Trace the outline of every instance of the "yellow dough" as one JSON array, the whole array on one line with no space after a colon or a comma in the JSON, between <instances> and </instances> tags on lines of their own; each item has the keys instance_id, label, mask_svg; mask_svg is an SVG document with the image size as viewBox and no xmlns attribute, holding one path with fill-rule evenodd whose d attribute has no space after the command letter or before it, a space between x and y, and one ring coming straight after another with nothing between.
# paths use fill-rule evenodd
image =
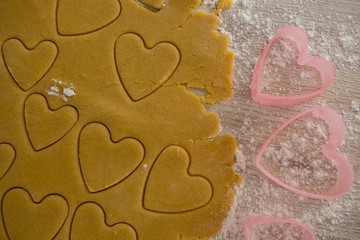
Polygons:
<instances>
[{"instance_id":1,"label":"yellow dough","mask_svg":"<svg viewBox=\"0 0 360 240\"><path fill-rule=\"evenodd\" d=\"M219 135L219 120L217 114L206 111L204 104L215 104L229 98L232 93L231 77L234 54L229 51L228 38L217 31L219 20L215 13L206 13L196 9L201 5L199 0L13 0L0 2L0 42L1 46L0 71L0 186L1 203L0 239L35 239L39 240L60 239L132 239L147 240L206 239L218 233L233 201L233 185L241 179L232 169L236 147L236 140L231 135ZM217 10L230 6L231 1L221 1Z\"/></svg>"}]
</instances>

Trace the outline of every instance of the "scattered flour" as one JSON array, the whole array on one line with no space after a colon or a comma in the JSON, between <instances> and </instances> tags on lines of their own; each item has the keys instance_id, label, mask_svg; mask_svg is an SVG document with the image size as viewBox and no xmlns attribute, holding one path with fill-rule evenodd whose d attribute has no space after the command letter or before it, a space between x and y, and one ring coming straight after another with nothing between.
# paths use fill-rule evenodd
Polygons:
<instances>
[{"instance_id":1,"label":"scattered flour","mask_svg":"<svg viewBox=\"0 0 360 240\"><path fill-rule=\"evenodd\" d=\"M148 164L144 163L142 166L143 170L147 170L148 168Z\"/></svg>"},{"instance_id":2,"label":"scattered flour","mask_svg":"<svg viewBox=\"0 0 360 240\"><path fill-rule=\"evenodd\" d=\"M358 100L352 100L351 102L351 106L352 110L356 112L356 113L360 113L360 99Z\"/></svg>"},{"instance_id":3,"label":"scattered flour","mask_svg":"<svg viewBox=\"0 0 360 240\"><path fill-rule=\"evenodd\" d=\"M67 97L71 97L76 95L76 94L72 88L63 88L63 95L65 95Z\"/></svg>"},{"instance_id":4,"label":"scattered flour","mask_svg":"<svg viewBox=\"0 0 360 240\"><path fill-rule=\"evenodd\" d=\"M303 238L303 229L298 226L286 223L276 223L274 224L268 223L266 224L262 224L259 226L255 226L250 229L250 233L253 239L254 240L299 240Z\"/></svg>"},{"instance_id":5,"label":"scattered flour","mask_svg":"<svg viewBox=\"0 0 360 240\"><path fill-rule=\"evenodd\" d=\"M52 79L53 83L53 85L47 90L45 90L46 93L51 96L55 96L61 98L63 101L68 102L69 100L69 98L74 97L76 94L73 84L61 81L61 80Z\"/></svg>"},{"instance_id":6,"label":"scattered flour","mask_svg":"<svg viewBox=\"0 0 360 240\"><path fill-rule=\"evenodd\" d=\"M262 164L270 173L289 185L299 189L304 190L309 192L320 193L330 189L336 183L337 177L337 171L336 166L322 155L321 150L324 147L329 135L326 122L314 116L309 116L295 122L286 128L278 135L265 151L261 160Z\"/></svg>"},{"instance_id":7,"label":"scattered flour","mask_svg":"<svg viewBox=\"0 0 360 240\"><path fill-rule=\"evenodd\" d=\"M236 152L236 159L237 163L236 167L238 167L238 172L243 171L246 169L246 164L244 155L242 151L241 152L241 147L238 147L237 151Z\"/></svg>"},{"instance_id":8,"label":"scattered flour","mask_svg":"<svg viewBox=\"0 0 360 240\"><path fill-rule=\"evenodd\" d=\"M217 4L219 0L204 0L202 3L201 7L200 5L200 10L201 10L208 12L213 12L216 8Z\"/></svg>"},{"instance_id":9,"label":"scattered flour","mask_svg":"<svg viewBox=\"0 0 360 240\"><path fill-rule=\"evenodd\" d=\"M319 73L316 69L308 67L299 67L296 60L298 58L299 54L298 50L294 42L288 39L281 39L278 41L274 42L270 49L267 59L265 60L265 64L262 76L261 87L262 91L274 95L281 95L283 96L296 95L308 93L318 89L321 87L321 77Z\"/></svg>"}]
</instances>

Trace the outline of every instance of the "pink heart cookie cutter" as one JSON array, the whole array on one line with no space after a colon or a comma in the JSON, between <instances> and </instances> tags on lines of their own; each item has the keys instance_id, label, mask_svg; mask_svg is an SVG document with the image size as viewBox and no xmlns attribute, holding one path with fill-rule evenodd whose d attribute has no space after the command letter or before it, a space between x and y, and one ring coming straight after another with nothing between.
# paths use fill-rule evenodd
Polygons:
<instances>
[{"instance_id":1,"label":"pink heart cookie cutter","mask_svg":"<svg viewBox=\"0 0 360 240\"><path fill-rule=\"evenodd\" d=\"M252 240L251 229L252 226L260 226L264 224L274 223L285 224L290 224L298 227L303 230L302 231L302 235L300 240L315 240L316 238L314 231L307 225L295 220L283 218L267 216L259 216L257 217L249 218L245 220L244 227L246 240Z\"/></svg>"},{"instance_id":2,"label":"pink heart cookie cutter","mask_svg":"<svg viewBox=\"0 0 360 240\"><path fill-rule=\"evenodd\" d=\"M341 145L345 137L345 129L343 120L337 112L327 107L318 107L300 113L292 117L271 134L271 135L265 142L258 152L254 159L254 164L259 171L277 184L295 193L305 196L317 199L334 199L343 196L351 189L354 179L354 175L352 167L349 161L344 156L337 152L337 148ZM329 138L325 145L321 150L323 155L334 163L337 169L337 179L335 185L324 193L314 193L298 189L285 183L268 172L261 164L261 157L266 149L276 136L288 126L295 121L307 115L315 115L323 119L329 127Z\"/></svg>"},{"instance_id":3,"label":"pink heart cookie cutter","mask_svg":"<svg viewBox=\"0 0 360 240\"><path fill-rule=\"evenodd\" d=\"M335 75L335 71L333 65L326 60L318 56L312 57L308 55L308 50L309 42L307 34L304 30L296 26L288 25L278 30L272 39L268 43L263 50L255 66L251 86L251 95L253 100L261 104L279 106L296 104L302 102L310 100L318 96L328 88L329 88L334 81ZM319 71L321 77L322 85L319 89L309 93L291 96L277 96L261 92L261 83L266 59L269 53L271 47L274 42L284 38L289 39L295 42L299 53L299 56L297 60L298 65L315 68Z\"/></svg>"}]
</instances>

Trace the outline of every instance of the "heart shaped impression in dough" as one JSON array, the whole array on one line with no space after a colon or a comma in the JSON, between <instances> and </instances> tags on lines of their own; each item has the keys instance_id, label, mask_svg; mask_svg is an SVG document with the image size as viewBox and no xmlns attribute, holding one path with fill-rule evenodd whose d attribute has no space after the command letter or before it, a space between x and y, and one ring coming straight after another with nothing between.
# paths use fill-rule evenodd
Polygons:
<instances>
[{"instance_id":1,"label":"heart shaped impression in dough","mask_svg":"<svg viewBox=\"0 0 360 240\"><path fill-rule=\"evenodd\" d=\"M143 204L146 209L151 211L169 213L173 213L184 212L194 210L204 206L211 200L212 194L212 187L210 182L205 177L193 175L190 172L190 159L188 153L183 148L176 146L171 146L162 151L151 169L144 192L144 200Z\"/></svg>"},{"instance_id":2,"label":"heart shaped impression in dough","mask_svg":"<svg viewBox=\"0 0 360 240\"><path fill-rule=\"evenodd\" d=\"M74 217L72 221L71 232L71 239L78 240L78 239L95 240L103 239L110 240L134 240L138 238L136 232L132 226L126 223L118 223L111 225L107 224L104 210L96 203L89 202L81 205L76 211Z\"/></svg>"},{"instance_id":3,"label":"heart shaped impression in dough","mask_svg":"<svg viewBox=\"0 0 360 240\"><path fill-rule=\"evenodd\" d=\"M77 110L73 107L69 106L65 106L58 109L54 110L49 109L46 98L42 95L38 94L33 94L28 97L25 102L25 107L24 111L26 127L30 141L34 149L37 151L41 150L55 143L64 137L72 128L78 120L78 114Z\"/></svg>"},{"instance_id":4,"label":"heart shaped impression in dough","mask_svg":"<svg viewBox=\"0 0 360 240\"><path fill-rule=\"evenodd\" d=\"M178 49L172 44L168 42L164 42L158 43L151 48L147 48L142 38L136 34L128 33L118 37L120 38L116 41L115 52L115 58L119 76L124 87L130 98L134 101L140 100L148 96L153 93L162 86L165 82L169 80L176 70L180 61L180 54Z\"/></svg>"},{"instance_id":5,"label":"heart shaped impression in dough","mask_svg":"<svg viewBox=\"0 0 360 240\"><path fill-rule=\"evenodd\" d=\"M56 195L49 195L47 196L39 202L35 202L26 190L20 188L16 188L7 192L3 200L2 205L3 217L8 237L11 239L46 240L54 238L60 230L66 219L68 214L68 205L66 200L62 196Z\"/></svg>"},{"instance_id":6,"label":"heart shaped impression in dough","mask_svg":"<svg viewBox=\"0 0 360 240\"><path fill-rule=\"evenodd\" d=\"M41 42L36 46L32 49L26 48L24 44L20 40L16 39L8 39L3 45L2 50L6 66L11 75L22 90L26 91L33 87L36 83L40 81L50 69L54 63L58 53L57 46L53 42L49 41L45 41Z\"/></svg>"},{"instance_id":7,"label":"heart shaped impression in dough","mask_svg":"<svg viewBox=\"0 0 360 240\"><path fill-rule=\"evenodd\" d=\"M79 151L79 158L81 169L85 184L90 192L96 192L107 189L119 183L124 180L134 172L143 160L145 153L142 143L136 139L132 138L125 138L118 141L114 141L111 139L110 132L104 125L96 123L91 123L83 129L80 136Z\"/></svg>"},{"instance_id":8,"label":"heart shaped impression in dough","mask_svg":"<svg viewBox=\"0 0 360 240\"><path fill-rule=\"evenodd\" d=\"M12 165L14 161L16 156L16 152L13 146L7 143L1 143L0 146L0 179L6 174Z\"/></svg>"},{"instance_id":9,"label":"heart shaped impression in dough","mask_svg":"<svg viewBox=\"0 0 360 240\"><path fill-rule=\"evenodd\" d=\"M58 0L57 15L57 25L59 33L63 35L79 35L94 32L103 28L109 25L113 22L120 16L121 10L121 5L119 1L120 0Z\"/></svg>"}]
</instances>

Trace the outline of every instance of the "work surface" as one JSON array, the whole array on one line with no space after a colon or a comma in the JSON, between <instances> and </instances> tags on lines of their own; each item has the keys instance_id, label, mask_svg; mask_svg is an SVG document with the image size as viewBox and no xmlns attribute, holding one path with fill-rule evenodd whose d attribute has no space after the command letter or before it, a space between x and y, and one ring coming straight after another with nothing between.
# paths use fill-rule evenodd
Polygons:
<instances>
[{"instance_id":1,"label":"work surface","mask_svg":"<svg viewBox=\"0 0 360 240\"><path fill-rule=\"evenodd\" d=\"M319 239L330 240L360 240L360 104L360 0L304 0L300 1L276 0L258 1L238 0L231 11L225 11L221 14L223 22L221 28L232 34L232 47L236 54L236 59L234 71L234 97L228 102L209 109L220 113L223 131L235 134L242 152L238 154L238 162L237 167L244 178L244 182L237 190L236 202L224 226L219 239L244 239L243 230L243 222L248 217L258 215L269 215L297 219L311 226ZM339 149L349 160L353 165L356 180L350 193L336 200L319 200L302 197L282 188L269 180L254 168L253 159L258 150L271 133L287 119L300 112L318 106L327 106L337 111L343 117L346 127L346 139ZM310 54L324 57L333 63L336 71L335 83L319 97L309 102L283 107L264 106L252 101L250 94L250 84L254 65L268 39L281 27L290 24L300 26L306 30L310 39ZM241 170L243 164L241 163L242 155L246 166L245 170Z\"/></svg>"}]
</instances>

